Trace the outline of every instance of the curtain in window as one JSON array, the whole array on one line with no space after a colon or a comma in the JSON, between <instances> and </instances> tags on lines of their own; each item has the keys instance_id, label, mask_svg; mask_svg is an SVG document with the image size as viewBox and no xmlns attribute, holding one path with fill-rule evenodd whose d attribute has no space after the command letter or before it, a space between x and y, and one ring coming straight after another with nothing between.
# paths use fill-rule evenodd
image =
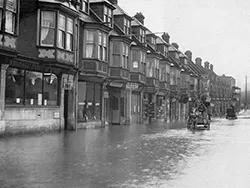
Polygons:
<instances>
[{"instance_id":1,"label":"curtain in window","mask_svg":"<svg viewBox=\"0 0 250 188\"><path fill-rule=\"evenodd\" d=\"M66 20L65 16L61 14L59 14L58 27L58 35L57 46L61 48L64 48L65 46L65 38Z\"/></svg>"},{"instance_id":2,"label":"curtain in window","mask_svg":"<svg viewBox=\"0 0 250 188\"><path fill-rule=\"evenodd\" d=\"M0 9L0 30L2 27L2 23L1 25L2 21L2 9Z\"/></svg>"},{"instance_id":3,"label":"curtain in window","mask_svg":"<svg viewBox=\"0 0 250 188\"><path fill-rule=\"evenodd\" d=\"M15 14L10 11L6 11L5 15L6 19L5 26L5 31L10 33L14 33L15 31L14 32L15 28Z\"/></svg>"},{"instance_id":4,"label":"curtain in window","mask_svg":"<svg viewBox=\"0 0 250 188\"><path fill-rule=\"evenodd\" d=\"M41 32L41 43L42 45L46 45L53 46L54 44L54 36L55 20L55 13L53 12L47 11L43 11L42 14Z\"/></svg>"},{"instance_id":5,"label":"curtain in window","mask_svg":"<svg viewBox=\"0 0 250 188\"><path fill-rule=\"evenodd\" d=\"M67 31L66 44L66 48L67 50L71 50L72 52L73 48L73 20L71 18L67 18Z\"/></svg>"},{"instance_id":6,"label":"curtain in window","mask_svg":"<svg viewBox=\"0 0 250 188\"><path fill-rule=\"evenodd\" d=\"M0 6L2 9L3 5L3 0L0 0Z\"/></svg>"},{"instance_id":7,"label":"curtain in window","mask_svg":"<svg viewBox=\"0 0 250 188\"><path fill-rule=\"evenodd\" d=\"M107 59L107 35L103 33L103 47L102 60L106 61Z\"/></svg>"},{"instance_id":8,"label":"curtain in window","mask_svg":"<svg viewBox=\"0 0 250 188\"><path fill-rule=\"evenodd\" d=\"M86 42L87 40L86 49L86 57L89 58L94 58L94 49L95 45L94 44L94 40L95 32L89 31L87 31L86 36Z\"/></svg>"}]
</instances>

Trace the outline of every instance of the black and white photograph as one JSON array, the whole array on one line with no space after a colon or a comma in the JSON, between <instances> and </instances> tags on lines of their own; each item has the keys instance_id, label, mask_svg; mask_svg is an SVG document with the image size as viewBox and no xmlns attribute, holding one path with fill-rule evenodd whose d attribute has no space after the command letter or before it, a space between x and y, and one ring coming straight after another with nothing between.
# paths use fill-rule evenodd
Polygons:
<instances>
[{"instance_id":1,"label":"black and white photograph","mask_svg":"<svg viewBox=\"0 0 250 188\"><path fill-rule=\"evenodd\" d=\"M18 0L0 0L0 188L250 188L250 0L245 0Z\"/></svg>"}]
</instances>

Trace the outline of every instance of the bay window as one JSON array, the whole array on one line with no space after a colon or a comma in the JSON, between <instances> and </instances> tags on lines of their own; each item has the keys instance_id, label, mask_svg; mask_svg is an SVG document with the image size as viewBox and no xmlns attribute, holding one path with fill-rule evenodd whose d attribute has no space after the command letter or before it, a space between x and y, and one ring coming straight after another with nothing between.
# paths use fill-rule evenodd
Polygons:
<instances>
[{"instance_id":1,"label":"bay window","mask_svg":"<svg viewBox=\"0 0 250 188\"><path fill-rule=\"evenodd\" d=\"M0 0L0 29L3 31L8 32L6 33L16 34L16 29L17 11L17 0Z\"/></svg>"},{"instance_id":2,"label":"bay window","mask_svg":"<svg viewBox=\"0 0 250 188\"><path fill-rule=\"evenodd\" d=\"M103 61L107 61L107 34L103 32L94 30L86 30L85 35L85 51L84 53L86 58L98 58L98 59Z\"/></svg>"},{"instance_id":3,"label":"bay window","mask_svg":"<svg viewBox=\"0 0 250 188\"><path fill-rule=\"evenodd\" d=\"M13 68L8 68L6 72L6 80L5 103L7 105L26 105L50 106L54 106L58 105L58 81L57 76L52 73L45 73L25 70Z\"/></svg>"},{"instance_id":4,"label":"bay window","mask_svg":"<svg viewBox=\"0 0 250 188\"><path fill-rule=\"evenodd\" d=\"M146 68L145 64L146 60L146 53L141 51L140 54L141 58L140 56L141 65L141 69L140 72L146 74Z\"/></svg>"},{"instance_id":5,"label":"bay window","mask_svg":"<svg viewBox=\"0 0 250 188\"><path fill-rule=\"evenodd\" d=\"M153 77L154 71L154 63L152 61L148 61L150 62L147 62L147 71L148 69L147 73L147 77Z\"/></svg>"},{"instance_id":6,"label":"bay window","mask_svg":"<svg viewBox=\"0 0 250 188\"><path fill-rule=\"evenodd\" d=\"M99 32L98 43L98 59L105 61L107 61L107 35L104 33L103 32Z\"/></svg>"},{"instance_id":7,"label":"bay window","mask_svg":"<svg viewBox=\"0 0 250 188\"><path fill-rule=\"evenodd\" d=\"M123 43L122 44L122 67L128 69L129 65L128 66L129 58L129 51L128 53L129 49L128 45L127 45Z\"/></svg>"},{"instance_id":8,"label":"bay window","mask_svg":"<svg viewBox=\"0 0 250 188\"><path fill-rule=\"evenodd\" d=\"M52 11L41 11L41 17L40 38L40 45L43 46L55 46L55 36L57 36L56 46L59 48L71 51L73 50L73 19L63 14L59 13L57 23L56 20L56 12ZM56 29L56 24L57 26L57 32Z\"/></svg>"},{"instance_id":9,"label":"bay window","mask_svg":"<svg viewBox=\"0 0 250 188\"><path fill-rule=\"evenodd\" d=\"M40 44L43 46L54 46L55 27L55 12L49 11L42 11L41 16L41 27Z\"/></svg>"},{"instance_id":10,"label":"bay window","mask_svg":"<svg viewBox=\"0 0 250 188\"><path fill-rule=\"evenodd\" d=\"M93 31L86 31L86 58L93 58L95 57L94 53L95 51L94 52L95 48L95 39L94 41L95 37L95 32Z\"/></svg>"}]
</instances>

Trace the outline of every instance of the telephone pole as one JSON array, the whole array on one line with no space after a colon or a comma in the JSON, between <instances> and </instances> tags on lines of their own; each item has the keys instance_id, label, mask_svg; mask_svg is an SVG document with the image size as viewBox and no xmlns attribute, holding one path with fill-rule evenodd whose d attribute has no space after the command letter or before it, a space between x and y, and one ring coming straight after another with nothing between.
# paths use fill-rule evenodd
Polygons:
<instances>
[{"instance_id":1,"label":"telephone pole","mask_svg":"<svg viewBox=\"0 0 250 188\"><path fill-rule=\"evenodd\" d=\"M248 106L247 97L247 76L246 74L245 81L245 110L249 109L248 108L248 107L247 104Z\"/></svg>"}]
</instances>

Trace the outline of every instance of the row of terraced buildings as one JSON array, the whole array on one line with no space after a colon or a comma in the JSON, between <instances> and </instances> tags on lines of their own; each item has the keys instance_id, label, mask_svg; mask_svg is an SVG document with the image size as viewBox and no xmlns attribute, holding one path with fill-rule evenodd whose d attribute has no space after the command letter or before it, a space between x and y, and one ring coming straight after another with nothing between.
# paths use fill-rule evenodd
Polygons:
<instances>
[{"instance_id":1,"label":"row of terraced buildings","mask_svg":"<svg viewBox=\"0 0 250 188\"><path fill-rule=\"evenodd\" d=\"M189 105L196 98L206 96L211 102L211 112L215 115L224 114L227 107L232 104L237 107L239 100L238 92L239 88L235 86L235 79L229 76L219 76L214 72L213 65L205 61L203 67L201 58L192 59L192 52L188 50L184 53L179 50L177 43L170 43L170 35L164 31L160 37L144 25L144 17L142 13L138 13L134 16L130 16L121 8L116 0L0 0L0 63L1 67L0 94L0 133L15 133L46 130L59 130L83 128L116 124L125 125L157 121L168 121L183 120L187 118Z\"/></svg>"}]
</instances>

